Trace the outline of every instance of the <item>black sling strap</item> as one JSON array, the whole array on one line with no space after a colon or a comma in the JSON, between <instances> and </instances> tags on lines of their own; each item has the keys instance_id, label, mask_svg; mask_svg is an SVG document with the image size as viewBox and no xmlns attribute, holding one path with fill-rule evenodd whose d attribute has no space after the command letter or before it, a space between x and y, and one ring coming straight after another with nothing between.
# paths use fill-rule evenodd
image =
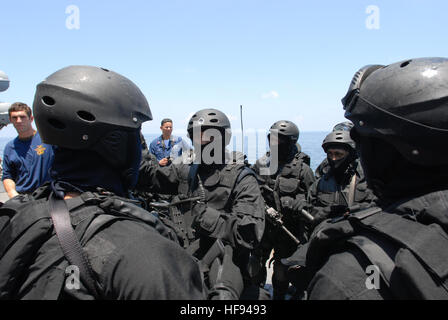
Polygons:
<instances>
[{"instance_id":1,"label":"black sling strap","mask_svg":"<svg viewBox=\"0 0 448 320\"><path fill-rule=\"evenodd\" d=\"M443 287L448 291L448 270L447 266L448 256L448 252L439 248L448 248L448 237L444 232L440 226L436 224L426 225L404 218L395 214L390 214L384 213L380 214L366 215L365 216L362 211L349 216L349 220L366 229L381 234L385 237L393 240L411 251L426 268L435 276L439 278Z\"/></svg>"},{"instance_id":2,"label":"black sling strap","mask_svg":"<svg viewBox=\"0 0 448 320\"><path fill-rule=\"evenodd\" d=\"M78 238L77 237L71 224L71 221L68 209L64 200L56 198L53 192L49 199L50 213L56 234L64 255L71 265L73 265L79 268L81 281L82 281L89 291L96 298L100 297L96 285L91 267L83 251Z\"/></svg>"},{"instance_id":3,"label":"black sling strap","mask_svg":"<svg viewBox=\"0 0 448 320\"><path fill-rule=\"evenodd\" d=\"M199 167L199 165L197 164L192 164L190 167L189 173L188 175L189 191L194 190L194 189L196 186L196 177Z\"/></svg>"},{"instance_id":4,"label":"black sling strap","mask_svg":"<svg viewBox=\"0 0 448 320\"><path fill-rule=\"evenodd\" d=\"M358 235L350 238L348 242L358 247L365 255L372 265L374 265L378 267L380 275L386 284L389 286L390 284L391 277L395 267L394 258L394 254L389 253L384 250L381 245L378 244L378 239L376 239L376 242L372 241L368 236L364 235Z\"/></svg>"}]
</instances>

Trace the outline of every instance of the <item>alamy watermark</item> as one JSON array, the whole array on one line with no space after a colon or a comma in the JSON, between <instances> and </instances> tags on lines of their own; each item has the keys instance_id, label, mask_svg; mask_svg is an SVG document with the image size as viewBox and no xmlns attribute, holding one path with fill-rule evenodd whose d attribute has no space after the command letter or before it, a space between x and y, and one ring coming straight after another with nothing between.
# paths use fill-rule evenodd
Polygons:
<instances>
[{"instance_id":1,"label":"alamy watermark","mask_svg":"<svg viewBox=\"0 0 448 320\"><path fill-rule=\"evenodd\" d=\"M78 267L74 265L70 265L65 269L65 273L68 275L65 282L65 287L69 290L79 290L80 288L80 272Z\"/></svg>"},{"instance_id":2,"label":"alamy watermark","mask_svg":"<svg viewBox=\"0 0 448 320\"><path fill-rule=\"evenodd\" d=\"M365 11L368 15L368 16L365 21L365 25L367 29L372 30L377 29L375 30L380 29L380 10L378 6L374 5L371 5L367 6Z\"/></svg>"},{"instance_id":3,"label":"alamy watermark","mask_svg":"<svg viewBox=\"0 0 448 320\"><path fill-rule=\"evenodd\" d=\"M376 290L380 289L380 270L378 266L374 265L368 265L365 272L368 276L365 281L365 285L367 289L371 290L372 289L376 289Z\"/></svg>"},{"instance_id":4,"label":"alamy watermark","mask_svg":"<svg viewBox=\"0 0 448 320\"><path fill-rule=\"evenodd\" d=\"M67 29L72 30L74 29L79 30L80 28L80 10L78 6L74 5L70 5L66 7L65 12L68 16L66 18L65 24Z\"/></svg>"},{"instance_id":5,"label":"alamy watermark","mask_svg":"<svg viewBox=\"0 0 448 320\"><path fill-rule=\"evenodd\" d=\"M236 148L237 140L242 143L239 131L231 133L230 129L224 130L219 130L216 128L201 129L201 126L194 126L192 132L192 137L190 137L193 143L194 155L193 159L189 159L183 156L186 151L182 146L182 162L187 163L192 162L198 164L244 163L244 157L242 157L241 152L248 158L253 158L258 159L260 155L265 154L269 149L269 155L265 166L260 167L260 175L271 175L275 173L278 168L279 150L277 141L279 141L278 134L278 130L271 130L268 141L266 130L248 130L244 136L245 141L244 146L250 146L247 151L241 151L235 158L229 157L228 152L226 154L226 147L232 147L232 141L234 150L239 150Z\"/></svg>"}]
</instances>

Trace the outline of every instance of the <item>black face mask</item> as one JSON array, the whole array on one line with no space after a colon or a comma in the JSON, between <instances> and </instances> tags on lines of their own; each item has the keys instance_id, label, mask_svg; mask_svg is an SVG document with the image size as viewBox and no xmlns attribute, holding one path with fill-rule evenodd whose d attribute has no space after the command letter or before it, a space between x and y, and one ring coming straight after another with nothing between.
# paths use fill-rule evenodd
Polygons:
<instances>
[{"instance_id":1,"label":"black face mask","mask_svg":"<svg viewBox=\"0 0 448 320\"><path fill-rule=\"evenodd\" d=\"M278 160L281 162L286 162L292 158L298 151L298 149L294 142L293 144L289 138L290 137L285 137L281 135L278 136L279 142L277 145L271 145L270 142L270 135L268 135L268 140L270 147L270 149L271 157L273 152L277 151L278 153Z\"/></svg>"},{"instance_id":2,"label":"black face mask","mask_svg":"<svg viewBox=\"0 0 448 320\"><path fill-rule=\"evenodd\" d=\"M84 191L92 191L99 187L107 190L121 196L126 196L128 191L136 185L138 178L138 173L141 157L141 143L140 136L138 131L122 132L117 131L111 133L108 137L99 143L95 151L91 150L73 150L56 147L54 161L51 171L51 175L54 180L66 182Z\"/></svg>"},{"instance_id":3,"label":"black face mask","mask_svg":"<svg viewBox=\"0 0 448 320\"><path fill-rule=\"evenodd\" d=\"M448 174L448 169L446 166L442 167L425 167L414 164L405 159L392 145L382 140L374 138L361 138L357 144L360 157L368 185L382 202L386 204L401 198L421 195L430 192L447 188Z\"/></svg>"},{"instance_id":4,"label":"black face mask","mask_svg":"<svg viewBox=\"0 0 448 320\"><path fill-rule=\"evenodd\" d=\"M343 149L348 152L343 158L336 160L332 160L327 154L327 160L330 166L333 173L336 177L338 180L343 177L343 176L350 165L357 157L355 151L348 147L344 147ZM338 146L339 150L342 146Z\"/></svg>"},{"instance_id":5,"label":"black face mask","mask_svg":"<svg viewBox=\"0 0 448 320\"><path fill-rule=\"evenodd\" d=\"M344 173L352 162L356 159L353 152L349 152L346 156L342 158L337 160L333 160L328 157L327 158L329 164L333 172L340 174Z\"/></svg>"},{"instance_id":6,"label":"black face mask","mask_svg":"<svg viewBox=\"0 0 448 320\"><path fill-rule=\"evenodd\" d=\"M54 161L50 172L52 177L56 184L67 183L83 191L94 191L99 187L122 196L126 194L121 179L121 173L104 160L100 155L93 151L85 150L75 150L59 148L55 148L54 153Z\"/></svg>"},{"instance_id":7,"label":"black face mask","mask_svg":"<svg viewBox=\"0 0 448 320\"><path fill-rule=\"evenodd\" d=\"M329 157L327 157L327 160L331 168L335 171L339 171L343 168L341 167L345 167L344 165L347 161L348 155L346 155L346 156L342 158L337 160L333 160Z\"/></svg>"}]
</instances>

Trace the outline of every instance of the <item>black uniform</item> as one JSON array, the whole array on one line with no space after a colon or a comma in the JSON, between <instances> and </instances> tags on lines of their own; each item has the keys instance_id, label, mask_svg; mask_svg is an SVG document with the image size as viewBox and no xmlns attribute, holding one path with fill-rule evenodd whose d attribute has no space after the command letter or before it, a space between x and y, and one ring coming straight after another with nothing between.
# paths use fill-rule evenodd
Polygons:
<instances>
[{"instance_id":1,"label":"black uniform","mask_svg":"<svg viewBox=\"0 0 448 320\"><path fill-rule=\"evenodd\" d=\"M282 214L282 219L286 228L301 242L306 242L306 226L298 211L301 210L306 203L306 196L310 187L314 181L314 176L312 170L304 161L305 157L295 148L288 159L283 163L279 163L279 167L276 173L270 176L264 175L260 175L261 169L269 167L269 153L259 159L253 167L254 171L257 173L265 201L268 206L274 208ZM274 249L274 271L273 275L274 299L284 299L289 283L286 277L286 270L279 260L292 254L297 249L297 244L281 229L272 225L267 223L267 228L262 243L257 254L262 256L261 264L264 271L264 264L269 257L272 249Z\"/></svg>"},{"instance_id":2,"label":"black uniform","mask_svg":"<svg viewBox=\"0 0 448 320\"><path fill-rule=\"evenodd\" d=\"M444 229L448 231L448 225L445 213L447 209L448 191L444 190L413 198L402 199L382 209L372 208L354 213L346 219L337 222L330 220L324 222L317 226L307 246L300 248L293 258L298 264L306 267L307 274L296 278L310 280L307 290L309 299L332 299L341 300L354 299L358 300L371 299L448 299L448 293L421 267L415 257L423 258L425 263L435 270L433 275L443 278L447 273L441 270L446 263L447 256L445 248L448 243ZM377 283L375 287L372 271L368 272L368 266L378 266ZM406 243L407 250L400 242L390 241L392 239ZM433 286L439 286L439 290L434 290ZM375 249L378 244L382 250ZM368 280L371 286L365 285ZM442 230L435 226L440 225Z\"/></svg>"},{"instance_id":3,"label":"black uniform","mask_svg":"<svg viewBox=\"0 0 448 320\"><path fill-rule=\"evenodd\" d=\"M368 188L362 167L358 159L355 159L342 174L336 176L328 164L328 171L321 177L316 180L309 189L308 198L308 202L312 207L311 213L315 218L313 225L315 226L326 218L340 216L347 212L350 207L356 206L357 210L374 205L375 196L372 191Z\"/></svg>"},{"instance_id":4,"label":"black uniform","mask_svg":"<svg viewBox=\"0 0 448 320\"><path fill-rule=\"evenodd\" d=\"M217 238L234 247L234 262L240 269L243 276L247 278L247 266L250 251L257 247L261 239L265 228L264 213L264 205L258 184L253 173L243 164L234 163L210 165L182 164L161 167L149 158L142 159L137 189L144 189L149 185L155 191L168 194L178 194L181 199L190 198L196 198L195 202L187 202L179 208L182 213L182 222L174 221L183 225L184 230L183 243L200 260ZM206 201L198 203L198 197Z\"/></svg>"},{"instance_id":5,"label":"black uniform","mask_svg":"<svg viewBox=\"0 0 448 320\"><path fill-rule=\"evenodd\" d=\"M298 280L311 279L308 286L309 299L448 299L448 255L446 249L448 245L447 193L448 165L447 149L443 147L448 136L447 105L448 58L422 58L398 62L387 66L377 65L368 65L359 70L352 79L347 95L342 99L346 117L354 123L354 128L350 131L362 163L368 185L378 198L376 202L378 206L352 212L346 216L326 220L317 226L307 245L300 248L289 260L295 259L300 268L292 270ZM428 70L434 71L428 77Z\"/></svg>"},{"instance_id":6,"label":"black uniform","mask_svg":"<svg viewBox=\"0 0 448 320\"><path fill-rule=\"evenodd\" d=\"M108 69L89 66L70 66L57 71L38 84L33 105L37 127L44 142L55 146L55 157L50 173L53 179L51 184L43 187L31 195L15 197L0 208L0 297L4 299L54 299L65 298L88 299L203 299L208 297L203 285L200 264L177 243L177 237L166 228L155 215L142 209L126 198L136 184L142 151L141 124L153 118L146 98L137 86L129 79ZM214 278L222 282L228 279L221 277Z\"/></svg>"},{"instance_id":7,"label":"black uniform","mask_svg":"<svg viewBox=\"0 0 448 320\"><path fill-rule=\"evenodd\" d=\"M5 246L10 242L12 247L1 247L3 256L0 260L0 298L5 299L142 299L205 299L206 295L197 262L181 248L169 231L155 216L122 198L107 193L86 192L75 198L65 200L70 213L72 224L84 250L101 296L96 296L86 288L81 281L79 289L73 289L66 285L66 268L70 265L63 253L51 222L48 197L51 190L50 185L38 189L33 195L17 197L7 202L0 210L0 219L1 241ZM43 232L43 223L49 223L48 232ZM19 233L24 227L27 232ZM25 244L34 248L29 250ZM9 221L6 217L14 217Z\"/></svg>"}]
</instances>

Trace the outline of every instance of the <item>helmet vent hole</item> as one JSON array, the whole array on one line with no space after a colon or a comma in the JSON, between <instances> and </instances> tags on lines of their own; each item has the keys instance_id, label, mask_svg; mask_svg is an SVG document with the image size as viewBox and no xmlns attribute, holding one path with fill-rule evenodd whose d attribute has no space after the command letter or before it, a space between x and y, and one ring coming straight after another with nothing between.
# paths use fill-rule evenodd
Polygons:
<instances>
[{"instance_id":1,"label":"helmet vent hole","mask_svg":"<svg viewBox=\"0 0 448 320\"><path fill-rule=\"evenodd\" d=\"M47 106L51 106L55 105L56 102L55 101L52 97L48 96L44 96L43 98L42 96L42 102Z\"/></svg>"},{"instance_id":2,"label":"helmet vent hole","mask_svg":"<svg viewBox=\"0 0 448 320\"><path fill-rule=\"evenodd\" d=\"M210 119L210 122L215 123L219 122L218 121L218 119Z\"/></svg>"},{"instance_id":3,"label":"helmet vent hole","mask_svg":"<svg viewBox=\"0 0 448 320\"><path fill-rule=\"evenodd\" d=\"M48 123L52 126L57 129L61 129L61 130L66 128L66 125L62 122L56 119L52 118L50 118L49 120L48 118Z\"/></svg>"},{"instance_id":4,"label":"helmet vent hole","mask_svg":"<svg viewBox=\"0 0 448 320\"><path fill-rule=\"evenodd\" d=\"M105 68L101 68L103 71L108 72L109 72L109 70Z\"/></svg>"},{"instance_id":5,"label":"helmet vent hole","mask_svg":"<svg viewBox=\"0 0 448 320\"><path fill-rule=\"evenodd\" d=\"M404 62L399 66L402 68L407 67L405 66L409 65L409 63L413 60L409 60Z\"/></svg>"},{"instance_id":6,"label":"helmet vent hole","mask_svg":"<svg viewBox=\"0 0 448 320\"><path fill-rule=\"evenodd\" d=\"M216 116L216 113L215 113L211 112L213 113L208 113L209 116Z\"/></svg>"},{"instance_id":7,"label":"helmet vent hole","mask_svg":"<svg viewBox=\"0 0 448 320\"><path fill-rule=\"evenodd\" d=\"M78 111L77 114L81 119L86 121L91 122L95 121L95 116L89 112L85 111Z\"/></svg>"}]
</instances>

